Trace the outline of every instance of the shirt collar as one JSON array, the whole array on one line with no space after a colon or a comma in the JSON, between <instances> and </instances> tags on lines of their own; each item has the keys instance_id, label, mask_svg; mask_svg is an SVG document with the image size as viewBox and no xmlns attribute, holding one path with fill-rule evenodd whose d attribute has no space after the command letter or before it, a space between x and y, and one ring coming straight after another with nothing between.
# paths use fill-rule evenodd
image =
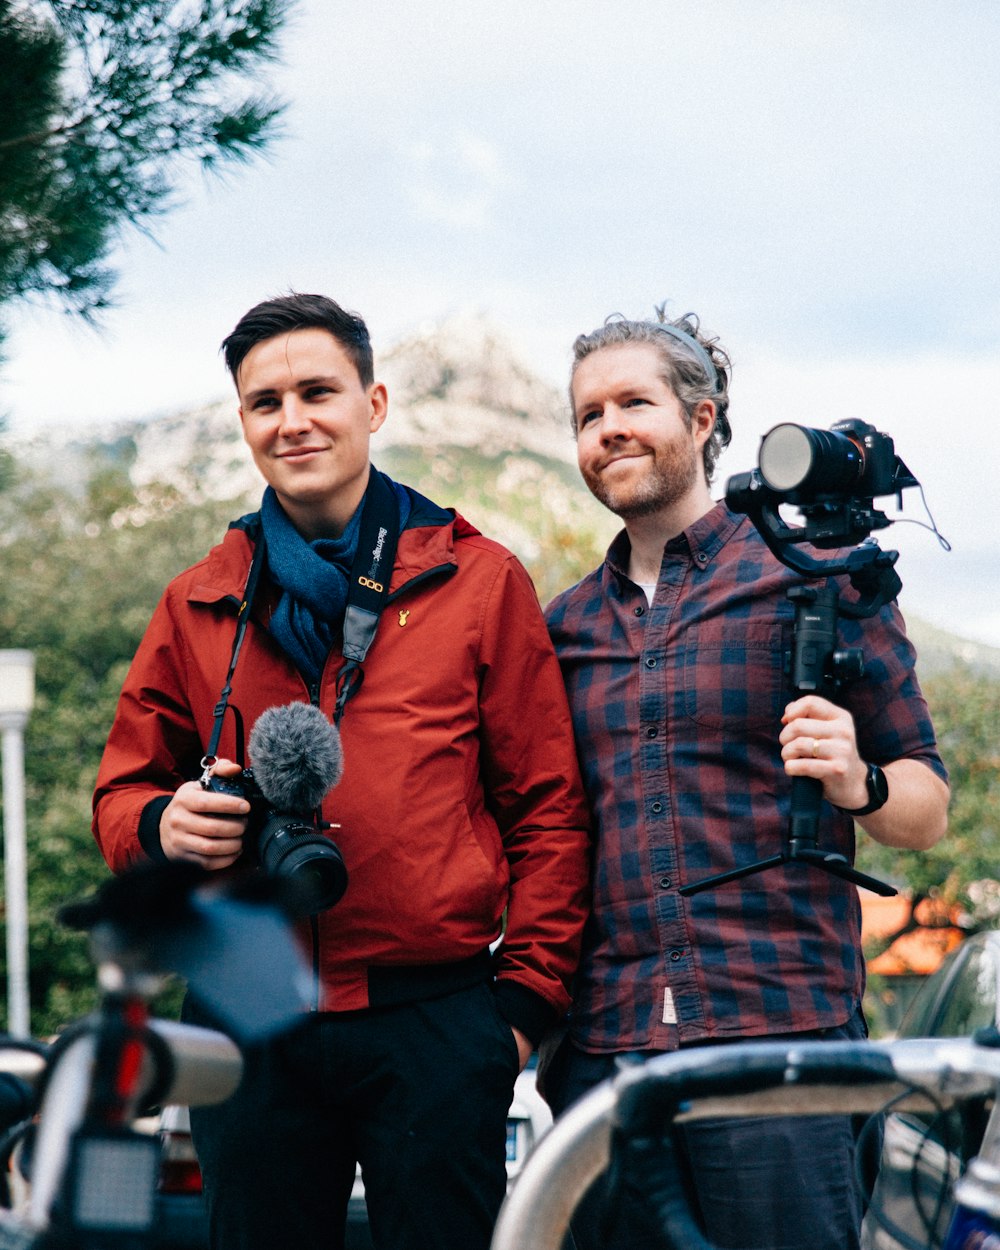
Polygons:
<instances>
[{"instance_id":1,"label":"shirt collar","mask_svg":"<svg viewBox=\"0 0 1000 1250\"><path fill-rule=\"evenodd\" d=\"M718 501L710 510L666 544L664 553L679 554L688 553L699 567L707 567L744 521L745 517L730 510L723 501ZM606 556L606 565L618 578L626 578L631 549L627 532L624 528L615 537L609 547Z\"/></svg>"}]
</instances>

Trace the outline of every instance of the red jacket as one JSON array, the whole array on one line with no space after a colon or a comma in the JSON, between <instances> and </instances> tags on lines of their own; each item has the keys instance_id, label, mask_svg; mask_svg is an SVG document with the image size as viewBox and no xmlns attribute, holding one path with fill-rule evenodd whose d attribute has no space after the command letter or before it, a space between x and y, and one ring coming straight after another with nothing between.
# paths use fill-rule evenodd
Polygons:
<instances>
[{"instance_id":1,"label":"red jacket","mask_svg":"<svg viewBox=\"0 0 1000 1250\"><path fill-rule=\"evenodd\" d=\"M417 996L428 966L456 964L482 954L508 918L496 970L499 1005L510 1022L536 1038L548 1019L566 1010L586 909L588 822L563 684L530 578L514 556L464 522L414 494L410 520L398 543L390 596L364 667L364 682L340 721L344 774L322 808L348 868L349 884L342 901L318 917L318 1008L333 1011L361 1009L394 994L405 996L408 971ZM111 869L119 873L157 853L158 814L180 784L197 776L227 668L258 521L255 515L236 524L205 559L173 580L161 599L127 676L100 769L94 799L94 834ZM233 682L231 702L241 713L247 733L265 708L311 698L305 681L265 628L277 598L266 580L260 588ZM317 698L322 711L332 715L340 652L328 657ZM237 758L232 716L228 715L217 756Z\"/></svg>"}]
</instances>

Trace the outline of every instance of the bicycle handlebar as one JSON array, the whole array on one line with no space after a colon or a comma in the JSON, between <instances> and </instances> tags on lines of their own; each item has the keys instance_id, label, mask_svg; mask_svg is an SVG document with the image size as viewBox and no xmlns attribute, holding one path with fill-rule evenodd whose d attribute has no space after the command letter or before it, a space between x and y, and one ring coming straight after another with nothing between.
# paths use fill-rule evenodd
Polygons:
<instances>
[{"instance_id":1,"label":"bicycle handlebar","mask_svg":"<svg viewBox=\"0 0 1000 1250\"><path fill-rule=\"evenodd\" d=\"M32 1167L32 1185L27 1214L27 1226L39 1229L45 1228L61 1182L73 1135L82 1124L86 1113L96 1049L97 1032L82 1029L68 1044L50 1073L42 1101ZM171 1071L163 1074L148 1050L144 1056L139 1088L146 1098L155 1084L162 1100L196 1105L213 1104L227 1099L235 1090L242 1075L243 1063L240 1051L230 1038L213 1030L159 1019L150 1021L150 1030L165 1044L161 1050L169 1057Z\"/></svg>"},{"instance_id":2,"label":"bicycle handlebar","mask_svg":"<svg viewBox=\"0 0 1000 1250\"><path fill-rule=\"evenodd\" d=\"M308 1005L309 971L271 882L266 879L217 884L208 873L187 865L147 866L106 882L92 897L61 909L64 922L89 930L102 1002L96 1014L71 1024L52 1045L0 1043L0 1073L10 1074L9 1124L0 1124L11 1143L27 1125L31 1110L39 1110L31 1157L31 1189L26 1205L0 1218L0 1245L76 1244L99 1231L87 1204L96 1194L110 1238L127 1231L139 1245L153 1231L150 1216L156 1162L150 1141L131 1126L153 1106L170 1102L196 1106L222 1102L233 1094L242 1076L241 1046L293 1026ZM168 972L183 975L191 993L225 1032L148 1017L148 1003ZM141 1201L122 1215L113 1207L122 1169L133 1168Z\"/></svg>"},{"instance_id":3,"label":"bicycle handlebar","mask_svg":"<svg viewBox=\"0 0 1000 1250\"><path fill-rule=\"evenodd\" d=\"M613 1134L630 1134L636 1138L660 1134L670 1122L738 1115L854 1114L879 1112L891 1098L900 1098L899 1107L926 1106L926 1089L944 1106L994 1093L1000 1084L1000 1049L979 1045L967 1039L913 1040L886 1042L763 1042L699 1048L661 1055L626 1070L598 1086L567 1111L537 1143L501 1209L490 1250L559 1250L573 1211L589 1186L609 1166ZM647 1160L656 1177L639 1161L649 1185L664 1185L653 1194L654 1201L669 1205L677 1200L669 1180L663 1182L663 1158L649 1153ZM696 1243L686 1227L684 1235L695 1250L710 1247L699 1232Z\"/></svg>"},{"instance_id":4,"label":"bicycle handlebar","mask_svg":"<svg viewBox=\"0 0 1000 1250\"><path fill-rule=\"evenodd\" d=\"M240 1049L230 1037L212 1029L166 1020L155 1019L150 1021L150 1027L167 1045L173 1061L172 1079L163 1097L163 1102L180 1103L194 1106L221 1103L234 1093L242 1076L243 1064Z\"/></svg>"}]
</instances>

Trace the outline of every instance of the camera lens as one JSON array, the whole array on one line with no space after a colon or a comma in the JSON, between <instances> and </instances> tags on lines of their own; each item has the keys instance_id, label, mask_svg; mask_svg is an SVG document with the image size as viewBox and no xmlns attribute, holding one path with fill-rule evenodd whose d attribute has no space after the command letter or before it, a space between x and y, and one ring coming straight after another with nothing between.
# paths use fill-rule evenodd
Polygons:
<instances>
[{"instance_id":1,"label":"camera lens","mask_svg":"<svg viewBox=\"0 0 1000 1250\"><path fill-rule=\"evenodd\" d=\"M313 915L332 907L342 896L346 889L348 876L342 856L336 844L296 817L277 812L266 821L260 832L258 846L258 859L265 872L290 887L290 893L297 908L303 915Z\"/></svg>"},{"instance_id":2,"label":"camera lens","mask_svg":"<svg viewBox=\"0 0 1000 1250\"><path fill-rule=\"evenodd\" d=\"M783 424L772 429L762 440L759 458L759 468L766 485L777 492L795 489L807 477L813 462L813 450L808 429L792 424Z\"/></svg>"},{"instance_id":3,"label":"camera lens","mask_svg":"<svg viewBox=\"0 0 1000 1250\"><path fill-rule=\"evenodd\" d=\"M849 492L859 480L864 470L864 460L862 450L857 443L843 434L786 423L775 427L762 438L759 459L760 474L766 485L776 493L807 492L811 494Z\"/></svg>"},{"instance_id":4,"label":"camera lens","mask_svg":"<svg viewBox=\"0 0 1000 1250\"><path fill-rule=\"evenodd\" d=\"M301 836L292 843L282 857L275 873L290 883L305 912L315 914L333 906L344 894L347 884L347 872L340 852L331 842L319 835L310 835L308 842Z\"/></svg>"}]
</instances>

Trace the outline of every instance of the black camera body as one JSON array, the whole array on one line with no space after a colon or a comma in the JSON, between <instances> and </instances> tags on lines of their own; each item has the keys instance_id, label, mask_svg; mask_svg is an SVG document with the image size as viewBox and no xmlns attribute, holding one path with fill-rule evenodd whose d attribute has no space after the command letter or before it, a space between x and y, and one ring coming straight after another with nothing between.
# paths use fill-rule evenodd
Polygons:
<instances>
[{"instance_id":1,"label":"black camera body","mask_svg":"<svg viewBox=\"0 0 1000 1250\"><path fill-rule=\"evenodd\" d=\"M891 525L891 519L874 507L875 496L896 494L900 499L903 488L920 485L896 454L892 438L866 422L854 419L838 422L827 431L785 422L774 427L761 439L758 469L729 478L725 500L732 511L748 513L779 559L802 572L807 571L802 562L796 562L788 555L788 544L807 542L817 548L832 549L863 542L873 531ZM778 513L784 504L797 506L804 520L802 526L787 526Z\"/></svg>"},{"instance_id":2,"label":"black camera body","mask_svg":"<svg viewBox=\"0 0 1000 1250\"><path fill-rule=\"evenodd\" d=\"M309 816L277 810L264 795L251 769L247 768L234 777L220 777L210 774L202 780L203 787L212 792L228 794L246 799L251 806L246 835L251 840L257 861L264 874L284 886L283 895L293 909L304 915L313 915L332 907L343 895L347 887L348 875L342 854L334 842L323 834Z\"/></svg>"}]
</instances>

